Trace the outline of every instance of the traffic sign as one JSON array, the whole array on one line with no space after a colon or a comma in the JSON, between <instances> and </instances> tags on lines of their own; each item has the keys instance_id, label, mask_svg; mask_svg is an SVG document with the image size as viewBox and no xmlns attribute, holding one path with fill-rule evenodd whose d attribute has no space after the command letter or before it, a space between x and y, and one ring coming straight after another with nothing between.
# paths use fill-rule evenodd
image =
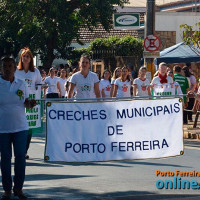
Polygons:
<instances>
[{"instance_id":1,"label":"traffic sign","mask_svg":"<svg viewBox=\"0 0 200 200\"><path fill-rule=\"evenodd\" d=\"M146 37L144 41L144 46L146 50L146 51L153 52L158 51L160 47L161 43L161 42L158 36L152 35L150 35Z\"/></svg>"}]
</instances>

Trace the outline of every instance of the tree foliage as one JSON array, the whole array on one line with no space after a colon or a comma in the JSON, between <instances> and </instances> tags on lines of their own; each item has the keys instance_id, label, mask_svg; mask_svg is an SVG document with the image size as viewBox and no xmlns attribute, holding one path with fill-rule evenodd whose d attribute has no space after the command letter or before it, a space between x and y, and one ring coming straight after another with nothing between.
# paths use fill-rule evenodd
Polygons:
<instances>
[{"instance_id":1,"label":"tree foliage","mask_svg":"<svg viewBox=\"0 0 200 200\"><path fill-rule=\"evenodd\" d=\"M48 67L52 63L55 58L66 58L71 50L69 46L74 38L80 43L79 31L80 27L87 26L91 30L100 23L107 31L111 28L112 20L112 14L115 12L114 5L118 5L123 6L124 3L128 3L128 0L0 0L0 22L1 20L0 29L0 54L7 53L13 53L15 56L22 47L26 46L30 47L33 52L40 54L45 66Z\"/></svg>"},{"instance_id":2,"label":"tree foliage","mask_svg":"<svg viewBox=\"0 0 200 200\"><path fill-rule=\"evenodd\" d=\"M187 46L188 44L192 49L193 50L199 55L200 55L200 22L196 23L196 25L197 29L194 29L194 27L189 25L185 24L180 25L180 28L183 29L183 40ZM193 44L194 46L194 47L192 46Z\"/></svg>"},{"instance_id":3,"label":"tree foliage","mask_svg":"<svg viewBox=\"0 0 200 200\"><path fill-rule=\"evenodd\" d=\"M133 36L129 36L119 37L115 36L107 38L97 38L89 44L88 48L86 48L74 49L71 53L69 57L72 61L76 61L80 58L81 54L86 53L91 55L91 57L94 57L94 54L99 54L98 57L101 58L105 57L107 58L117 56L132 56L139 60L142 58L143 54L143 40L134 38Z\"/></svg>"}]
</instances>

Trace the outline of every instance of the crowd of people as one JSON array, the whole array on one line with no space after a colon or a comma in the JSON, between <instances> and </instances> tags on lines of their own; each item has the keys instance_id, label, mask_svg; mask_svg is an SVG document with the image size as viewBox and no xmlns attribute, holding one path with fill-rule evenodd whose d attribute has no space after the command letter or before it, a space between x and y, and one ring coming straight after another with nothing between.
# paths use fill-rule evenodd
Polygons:
<instances>
[{"instance_id":1,"label":"crowd of people","mask_svg":"<svg viewBox=\"0 0 200 200\"><path fill-rule=\"evenodd\" d=\"M73 69L63 68L58 72L56 68L52 67L49 70L48 77L44 69L38 70L33 63L33 56L29 48L24 48L21 53L19 62L17 66L15 60L10 57L3 57L1 61L0 92L1 97L0 102L0 115L1 119L0 124L0 140L1 162L2 184L5 192L1 199L10 199L13 187L14 195L22 199L27 199L22 190L25 174L25 159L29 157L27 153L30 143L32 135L32 129L29 129L26 121L25 108L33 108L36 104L35 99L29 100L29 94L37 89L38 85L42 85L42 92L43 98L74 98L79 99L102 98L118 98L135 96L140 97L151 97L156 86L169 85L176 88L176 95L183 95L185 110L183 116L184 124L188 124L188 120L192 121L192 113L186 110L192 110L196 102L194 97L190 98L186 97L192 94L197 90L197 86L196 79L192 73L190 65L181 68L179 65L175 65L172 70L168 67L166 63L160 63L152 81L148 80L146 76L147 70L144 66L140 67L137 77L133 77L129 67L125 66L116 68L113 73L107 69L103 72L101 77L97 73L90 71L90 57L87 55L82 55L80 59L79 66ZM15 169L14 184L13 186L11 175L11 166L12 146L13 144L15 159ZM7 123L12 120L11 124Z\"/></svg>"}]
</instances>

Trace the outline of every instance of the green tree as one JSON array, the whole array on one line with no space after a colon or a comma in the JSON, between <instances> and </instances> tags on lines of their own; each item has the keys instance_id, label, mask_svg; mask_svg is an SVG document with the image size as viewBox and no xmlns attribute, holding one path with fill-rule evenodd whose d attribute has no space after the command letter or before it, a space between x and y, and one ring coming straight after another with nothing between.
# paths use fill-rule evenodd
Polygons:
<instances>
[{"instance_id":1,"label":"green tree","mask_svg":"<svg viewBox=\"0 0 200 200\"><path fill-rule=\"evenodd\" d=\"M193 28L195 27L185 24L180 25L180 27L183 31L183 40L187 46L188 44L192 49L193 50L199 55L200 55L200 22L199 22L197 23L196 24L196 29ZM194 48L193 46L194 44Z\"/></svg>"},{"instance_id":2,"label":"green tree","mask_svg":"<svg viewBox=\"0 0 200 200\"><path fill-rule=\"evenodd\" d=\"M130 0L0 0L0 23L1 21L0 30L0 53L8 53L12 52L15 55L22 47L26 46L30 47L33 52L40 54L42 60L45 67L49 68L55 58L66 58L71 50L69 46L74 38L80 43L79 37L80 31L79 33L80 27L86 26L91 30L101 23L108 32L112 25L112 15L115 11L114 6L117 5L122 6Z\"/></svg>"}]
</instances>

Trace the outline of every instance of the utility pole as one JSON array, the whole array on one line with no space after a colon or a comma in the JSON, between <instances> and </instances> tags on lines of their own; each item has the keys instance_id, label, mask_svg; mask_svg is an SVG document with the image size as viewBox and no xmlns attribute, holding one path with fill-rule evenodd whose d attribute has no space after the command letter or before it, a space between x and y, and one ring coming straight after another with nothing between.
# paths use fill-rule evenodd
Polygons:
<instances>
[{"instance_id":1,"label":"utility pole","mask_svg":"<svg viewBox=\"0 0 200 200\"><path fill-rule=\"evenodd\" d=\"M149 35L154 35L155 33L155 0L147 0L146 7L146 17L145 34L145 38ZM154 73L155 73L154 60L153 58L145 58L145 64L147 68L147 72L151 72L151 79Z\"/></svg>"}]
</instances>

